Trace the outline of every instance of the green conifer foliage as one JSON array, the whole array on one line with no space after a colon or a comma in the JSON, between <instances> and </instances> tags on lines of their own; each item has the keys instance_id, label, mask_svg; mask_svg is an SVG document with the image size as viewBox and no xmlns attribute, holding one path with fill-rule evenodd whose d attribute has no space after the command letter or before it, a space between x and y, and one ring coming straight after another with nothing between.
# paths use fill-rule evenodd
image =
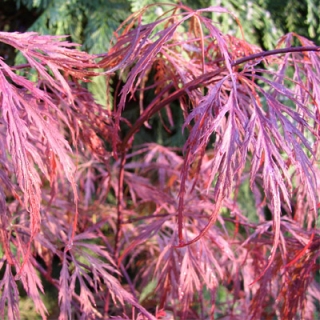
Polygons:
<instances>
[{"instance_id":1,"label":"green conifer foliage","mask_svg":"<svg viewBox=\"0 0 320 320\"><path fill-rule=\"evenodd\" d=\"M105 52L109 49L113 34L120 23L124 21L130 12L136 12L151 5L158 4L144 14L142 23L150 23L162 17L164 13L173 8L170 4L178 4L178 0L167 0L163 3L155 0L21 0L8 0L16 4L18 10L22 5L37 12L39 16L31 26L29 31L35 31L41 34L60 35L69 35L71 41L82 44L84 50L90 53L97 54ZM297 32L316 41L320 41L319 15L320 5L318 0L308 0L300 1L288 0L279 2L259 0L186 0L182 2L193 8L212 6L220 6L235 14L235 18L240 19L242 26L242 32L235 20L228 14L211 14L221 31L240 37L245 33L245 40L269 50L275 46L280 35L289 32ZM88 84L88 88L93 94L97 102L105 106L112 104L112 100L107 95L107 85L103 77L98 77ZM16 60L17 64L23 63L21 54Z\"/></svg>"}]
</instances>

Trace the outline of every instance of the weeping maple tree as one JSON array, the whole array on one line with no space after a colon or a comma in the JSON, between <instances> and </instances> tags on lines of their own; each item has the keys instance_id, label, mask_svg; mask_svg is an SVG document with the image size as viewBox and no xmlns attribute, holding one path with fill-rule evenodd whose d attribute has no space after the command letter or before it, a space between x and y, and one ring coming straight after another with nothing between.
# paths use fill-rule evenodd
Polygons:
<instances>
[{"instance_id":1,"label":"weeping maple tree","mask_svg":"<svg viewBox=\"0 0 320 320\"><path fill-rule=\"evenodd\" d=\"M181 4L173 5L154 22L142 25L142 18L147 10L155 10L151 5L130 16L117 30L110 51L97 55L87 54L60 37L26 33L0 32L0 41L18 50L27 60L24 65L10 66L0 59L1 152L0 159L1 250L0 313L3 318L18 319L23 311L22 295L33 301L35 311L44 319L54 314L44 298L53 290L60 309L58 319L102 319L113 316L117 319L199 319L223 317L258 319L274 317L281 319L311 319L318 314L320 236L317 227L319 204L319 162L320 48L304 37L292 32L280 38L274 50L264 51L246 41L221 32L218 25L208 17L213 13L234 16L220 6L194 10ZM103 77L107 87L107 108L97 104L86 85L96 77Z\"/></svg>"}]
</instances>

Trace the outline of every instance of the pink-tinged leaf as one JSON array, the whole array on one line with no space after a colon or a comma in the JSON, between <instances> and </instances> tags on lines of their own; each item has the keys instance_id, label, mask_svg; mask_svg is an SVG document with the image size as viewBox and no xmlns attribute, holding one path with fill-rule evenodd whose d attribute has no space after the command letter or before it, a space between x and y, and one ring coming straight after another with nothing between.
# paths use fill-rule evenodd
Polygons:
<instances>
[{"instance_id":1,"label":"pink-tinged leaf","mask_svg":"<svg viewBox=\"0 0 320 320\"><path fill-rule=\"evenodd\" d=\"M315 234L313 232L312 234L309 241L305 247L298 253L298 256L297 254L293 260L292 260L286 265L283 267L286 268L291 267L293 265L304 255L305 255L311 244L313 240Z\"/></svg>"},{"instance_id":2,"label":"pink-tinged leaf","mask_svg":"<svg viewBox=\"0 0 320 320\"><path fill-rule=\"evenodd\" d=\"M133 298L133 296L123 289L119 281L114 275L119 273L113 260L109 253L100 246L84 242L83 240L94 238L94 234L89 232L74 236L72 246L64 251L63 265L60 276L60 290L59 294L60 306L60 319L67 319L71 316L70 312L72 297L76 300L80 302L81 315L85 314L88 317L93 315L98 316L102 316L99 312L96 305L96 300L94 293L98 294L105 292L105 285L108 289L115 304L118 300L123 305L125 301L138 309L148 319L155 320L155 318ZM79 295L74 292L75 286L78 280L81 289ZM72 266L72 273L67 269Z\"/></svg>"},{"instance_id":3,"label":"pink-tinged leaf","mask_svg":"<svg viewBox=\"0 0 320 320\"><path fill-rule=\"evenodd\" d=\"M62 264L62 268L60 274L59 284L60 288L59 293L59 299L60 311L59 320L66 320L71 319L71 305L72 293L69 288L70 278L69 269L68 271L69 264L67 258L67 253L68 252L64 251Z\"/></svg>"},{"instance_id":4,"label":"pink-tinged leaf","mask_svg":"<svg viewBox=\"0 0 320 320\"><path fill-rule=\"evenodd\" d=\"M207 145L210 135L215 131L221 138L215 143L215 154L210 171L210 178L208 185L209 187L215 178L216 180L213 193L215 201L215 208L212 213L209 221L207 225L196 238L187 243L188 244L195 242L205 234L216 220L219 211L220 211L223 199L229 196L235 179L238 179L234 175L235 169L239 170L239 165L243 168L245 163L239 163L236 166L236 158L240 156L236 148L240 141L239 128L236 119L237 115L235 111L236 98L231 91L230 96L222 107L218 104L222 103L214 97L219 94L223 83L229 78L227 77L217 84L218 89L213 89L213 95L208 94L206 99L200 104L198 108L204 108L203 115L195 118L196 122L187 141L186 145L192 148L187 154L185 158L185 169L182 174L182 181L186 180L187 169L188 165L198 152L199 148L203 148ZM179 216L179 220L182 220L181 211L182 209L180 205ZM211 115L214 109L217 114L213 119ZM229 112L228 120L225 122L225 115ZM195 110L192 117L196 116ZM180 222L180 230L182 223Z\"/></svg>"},{"instance_id":5,"label":"pink-tinged leaf","mask_svg":"<svg viewBox=\"0 0 320 320\"><path fill-rule=\"evenodd\" d=\"M166 217L161 219L156 220L144 227L138 229L140 229L138 235L130 245L128 245L122 254L118 261L118 264L122 263L121 262L128 254L129 253L133 251L135 247L149 239L155 235L159 233L160 230L163 226L164 222L166 222L168 218Z\"/></svg>"},{"instance_id":6,"label":"pink-tinged leaf","mask_svg":"<svg viewBox=\"0 0 320 320\"><path fill-rule=\"evenodd\" d=\"M2 101L3 117L7 127L7 144L11 153L19 185L24 192L24 202L27 209L31 214L31 223L32 235L35 235L39 231L40 225L40 187L41 181L38 173L30 162L28 154L30 149L30 145L27 139L31 134L24 120L19 116L21 106L19 97L16 92L16 88L9 84L1 72L0 73L0 90L2 93Z\"/></svg>"},{"instance_id":7,"label":"pink-tinged leaf","mask_svg":"<svg viewBox=\"0 0 320 320\"><path fill-rule=\"evenodd\" d=\"M17 76L10 71L7 66L0 60L0 63L10 76L17 84L29 87L30 94L27 94L23 89L17 88L8 82L1 72L0 89L6 93L2 98L3 117L7 127L7 142L14 166L20 187L24 192L24 200L26 208L30 211L31 219L32 236L38 232L40 223L40 178L38 172L34 169L34 164L38 165L42 172L48 174L39 152L30 142L35 139L40 143L41 136L45 138L51 150L60 160L64 168L67 177L72 184L76 200L76 192L73 174L75 168L69 156L70 147L56 126L56 122L50 113L39 109L40 104L38 99L42 100L54 109L56 108L50 99L44 95L44 92L34 87L29 81ZM37 139L34 134L38 134ZM33 130L35 125L36 131Z\"/></svg>"},{"instance_id":8,"label":"pink-tinged leaf","mask_svg":"<svg viewBox=\"0 0 320 320\"><path fill-rule=\"evenodd\" d=\"M250 285L252 285L263 277L273 262L278 247L280 235L280 225L281 205L279 191L278 181L275 177L275 173L266 169L264 172L264 177L266 185L265 186L266 190L270 193L271 201L271 206L273 214L273 231L274 233L273 238L273 242L270 255L268 259L268 263L263 271L255 281ZM265 168L268 166L266 164Z\"/></svg>"},{"instance_id":9,"label":"pink-tinged leaf","mask_svg":"<svg viewBox=\"0 0 320 320\"><path fill-rule=\"evenodd\" d=\"M90 286L92 281L90 277L86 272L82 272L81 264L72 256L71 256L74 269L70 279L70 292L74 292L75 286L75 284L77 280L79 281L80 289L80 293L79 297L80 305L81 312L88 316L95 314L93 305L95 300L92 291L88 288L87 284L87 282Z\"/></svg>"},{"instance_id":10,"label":"pink-tinged leaf","mask_svg":"<svg viewBox=\"0 0 320 320\"><path fill-rule=\"evenodd\" d=\"M47 316L48 312L40 296L40 292L44 293L43 287L40 279L37 274L35 269L31 263L29 259L24 265L23 270L23 271L20 278L25 290L34 303L36 311L41 315L42 319L47 319Z\"/></svg>"},{"instance_id":11,"label":"pink-tinged leaf","mask_svg":"<svg viewBox=\"0 0 320 320\"><path fill-rule=\"evenodd\" d=\"M20 33L16 32L12 33L4 32L0 32L0 41L9 45L20 51L32 65L42 75L53 84L54 80L41 65L46 65L49 61L52 65L56 65L60 69L77 78L82 79L87 76L96 74L94 72L85 70L86 68L95 67L94 60L95 57L86 53L74 49L78 44L62 41L60 40L67 37L65 36L59 36L39 35L34 32L30 32Z\"/></svg>"},{"instance_id":12,"label":"pink-tinged leaf","mask_svg":"<svg viewBox=\"0 0 320 320\"><path fill-rule=\"evenodd\" d=\"M19 293L17 285L11 270L9 263L5 262L5 267L3 261L1 261L0 265L0 269L5 268L2 278L0 282L0 291L1 295L0 302L0 314L1 318L11 320L20 320L19 303Z\"/></svg>"},{"instance_id":13,"label":"pink-tinged leaf","mask_svg":"<svg viewBox=\"0 0 320 320\"><path fill-rule=\"evenodd\" d=\"M189 294L195 290L192 289L193 285L198 292L204 283L209 290L213 290L217 287L218 283L217 275L214 266L219 266L216 260L212 255L206 256L206 253L208 253L208 248L204 248L206 247L201 239L199 244L188 247L187 246L186 252L183 257L180 274L180 284L181 292L179 293ZM218 267L218 271L221 277L223 275L222 271L220 267Z\"/></svg>"},{"instance_id":14,"label":"pink-tinged leaf","mask_svg":"<svg viewBox=\"0 0 320 320\"><path fill-rule=\"evenodd\" d=\"M53 187L57 177L55 169L57 167L56 158L60 161L65 174L72 186L75 202L77 202L77 192L74 177L75 167L69 155L71 149L60 130L62 123L67 125L73 135L73 130L66 116L58 107L59 103L65 107L74 103L74 88L68 81L69 76L78 80L95 74L85 68L95 67L93 61L94 57L71 48L74 44L58 41L60 37L40 36L34 33L24 33L26 34L0 32L0 40L21 51L25 56L30 64L25 67L35 68L39 77L39 86L18 75L0 59L0 85L2 110L2 115L7 131L7 143L19 185L24 194L24 202L26 209L30 212L32 237L40 230L40 189L41 183L39 173L34 166L39 167L41 173L45 174ZM50 155L52 161L43 161L43 154L45 148ZM72 231L75 232L77 221L77 213Z\"/></svg>"},{"instance_id":15,"label":"pink-tinged leaf","mask_svg":"<svg viewBox=\"0 0 320 320\"><path fill-rule=\"evenodd\" d=\"M148 180L133 174L127 173L125 177L125 180L129 187L131 195L133 199L138 199L140 198L143 202L147 201L151 201L160 206L164 200L168 205L176 203L176 201L166 193L151 185Z\"/></svg>"},{"instance_id":16,"label":"pink-tinged leaf","mask_svg":"<svg viewBox=\"0 0 320 320\"><path fill-rule=\"evenodd\" d=\"M119 111L122 111L124 109L127 93L133 92L134 88L134 82L139 75L141 73L148 67L153 63L153 59L157 56L165 42L172 38L174 33L180 24L181 24L191 16L187 16L180 20L179 23L174 24L156 34L152 40L158 37L158 39L153 42L149 42L147 46L147 50L141 50L142 55L139 60L134 67L129 76L121 92L121 96L119 104ZM149 25L150 31L150 36L153 29L153 24ZM140 49L143 45L139 44ZM144 42L141 43L144 44Z\"/></svg>"}]
</instances>

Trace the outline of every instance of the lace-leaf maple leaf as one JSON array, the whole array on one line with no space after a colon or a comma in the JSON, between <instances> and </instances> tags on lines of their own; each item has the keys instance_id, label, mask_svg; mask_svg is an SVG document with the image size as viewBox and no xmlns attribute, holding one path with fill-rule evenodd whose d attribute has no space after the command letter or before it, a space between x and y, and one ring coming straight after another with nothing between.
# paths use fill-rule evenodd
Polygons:
<instances>
[{"instance_id":1,"label":"lace-leaf maple leaf","mask_svg":"<svg viewBox=\"0 0 320 320\"><path fill-rule=\"evenodd\" d=\"M58 106L56 101L65 101L65 105L74 103L72 90L67 81L69 75L74 79L82 79L95 73L85 70L93 65L93 57L83 52L72 49L75 45L71 43L58 41L62 37L42 36L32 33L12 33L0 32L0 41L12 46L25 56L30 65L24 67L33 68L38 74L39 84L43 83L43 87L39 86L15 72L15 68L9 67L0 59L0 82L2 111L1 116L6 126L7 145L11 156L19 185L24 194L25 209L29 210L31 219L30 223L33 237L39 230L40 226L41 179L35 165L50 179L55 175L48 176L50 169L42 159L42 154L44 146L52 151L52 156L58 158L62 166L66 176L71 183L76 201L77 201L77 193L73 176L75 167L70 157L71 148L60 130L60 120L72 130L68 120ZM55 96L49 95L53 90L59 93Z\"/></svg>"}]
</instances>

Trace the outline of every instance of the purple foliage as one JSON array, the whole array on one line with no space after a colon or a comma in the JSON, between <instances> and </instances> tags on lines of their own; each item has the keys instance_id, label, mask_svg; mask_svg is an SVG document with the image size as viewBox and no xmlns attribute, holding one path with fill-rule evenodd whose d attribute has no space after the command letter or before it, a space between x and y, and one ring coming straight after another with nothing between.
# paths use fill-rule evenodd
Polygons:
<instances>
[{"instance_id":1,"label":"purple foliage","mask_svg":"<svg viewBox=\"0 0 320 320\"><path fill-rule=\"evenodd\" d=\"M27 61L25 65L9 67L0 56L0 232L2 248L0 291L0 317L19 320L19 302L22 289L32 299L36 311L45 319L49 315L41 296L45 293L41 280L45 280L58 290L59 319L105 319L112 316L116 319L201 319L219 317L237 319L296 318L311 319L318 310L315 301L319 299L320 287L314 276L319 271L320 239L317 221L319 212L320 48L294 32L283 36L273 51L265 52L241 39L223 34L207 16L208 12L228 13L221 7L193 10L179 4L151 24L141 25L143 10L129 17L118 30L111 51L95 56L79 51L74 44L52 36L0 32L0 41L20 51ZM84 84L97 74L94 70L103 67L106 79L120 82L113 89L114 108L109 110L97 104ZM169 147L156 142L140 144L142 130L153 130L154 118L170 136L172 128L183 130L186 138L179 147ZM132 120L126 111L136 106L139 118ZM29 80L27 73L35 71L36 81ZM183 126L178 128L178 115L183 117ZM224 300L218 297L219 292L225 292ZM246 202L253 202L251 212ZM53 271L54 267L59 270L59 277ZM57 258L59 266L53 266Z\"/></svg>"}]
</instances>

